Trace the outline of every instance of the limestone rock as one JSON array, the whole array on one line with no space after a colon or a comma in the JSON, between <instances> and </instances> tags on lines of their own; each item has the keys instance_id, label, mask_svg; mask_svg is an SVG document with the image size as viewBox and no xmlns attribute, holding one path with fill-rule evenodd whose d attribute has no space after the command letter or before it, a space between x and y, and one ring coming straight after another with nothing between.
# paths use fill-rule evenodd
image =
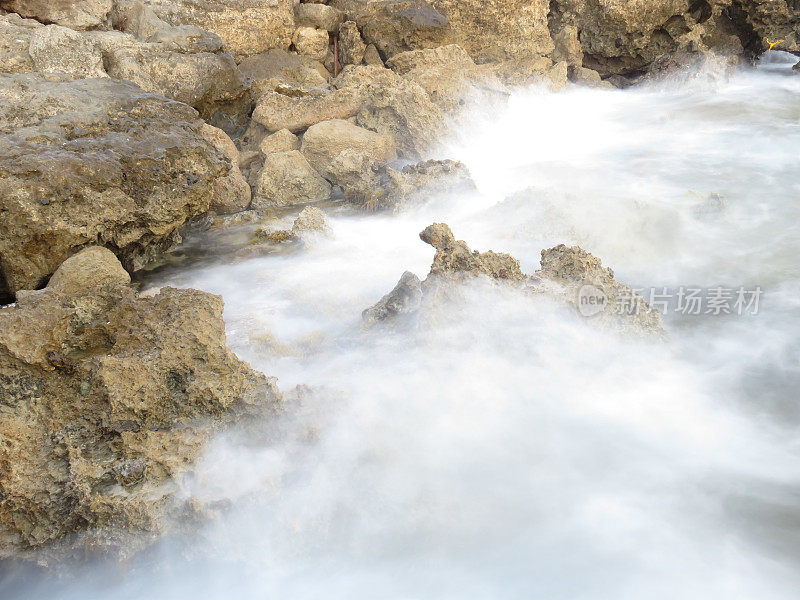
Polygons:
<instances>
[{"instance_id":1,"label":"limestone rock","mask_svg":"<svg viewBox=\"0 0 800 600\"><path fill-rule=\"evenodd\" d=\"M43 23L60 25L75 30L83 30L99 28L106 23L113 6L113 0L0 0L0 8L16 13L23 17L32 18Z\"/></svg>"},{"instance_id":2,"label":"limestone rock","mask_svg":"<svg viewBox=\"0 0 800 600\"><path fill-rule=\"evenodd\" d=\"M280 88L293 87L308 90L328 88L328 80L329 74L322 63L308 56L303 56L287 52L280 49L275 49L266 53L250 56L242 61L238 66L244 75L252 80L253 95L257 100L265 91L275 91Z\"/></svg>"},{"instance_id":3,"label":"limestone rock","mask_svg":"<svg viewBox=\"0 0 800 600\"><path fill-rule=\"evenodd\" d=\"M64 284L76 285L76 267L97 249L85 250L58 271L59 280L45 290L21 295L16 305L0 309L0 395L3 399L3 417L0 421L0 489L4 490L0 511L0 558L83 559L99 554L126 558L164 534L174 531L186 506L177 496L180 477L188 472L209 438L225 424L251 418L281 400L274 383L236 358L226 346L222 298L198 291L165 288L152 297L140 297L114 275L99 284L65 294Z\"/></svg>"},{"instance_id":4,"label":"limestone rock","mask_svg":"<svg viewBox=\"0 0 800 600\"><path fill-rule=\"evenodd\" d=\"M373 165L384 164L396 158L395 144L391 137L362 128L343 120L331 120L311 126L303 137L302 152L314 169L331 182L343 188L346 197L361 197L369 195L371 188L375 187Z\"/></svg>"},{"instance_id":5,"label":"limestone rock","mask_svg":"<svg viewBox=\"0 0 800 600\"><path fill-rule=\"evenodd\" d=\"M345 119L355 116L359 111L362 105L362 95L355 89L342 89L319 96L294 97L276 92L265 92L259 99L252 116L253 120L262 125L269 131L278 131L282 129L287 129L292 132L299 132L317 123L333 119Z\"/></svg>"},{"instance_id":6,"label":"limestone rock","mask_svg":"<svg viewBox=\"0 0 800 600\"><path fill-rule=\"evenodd\" d=\"M364 61L366 48L365 44L358 29L357 25L353 20L342 23L339 29L339 40L340 60L342 65L359 65Z\"/></svg>"},{"instance_id":7,"label":"limestone rock","mask_svg":"<svg viewBox=\"0 0 800 600\"><path fill-rule=\"evenodd\" d=\"M331 0L330 5L342 11L348 19L356 22L366 43L373 44L384 57L390 57L400 52L416 49L436 47L451 42L451 31L448 19L429 2L422 0L401 0L366 2L362 0Z\"/></svg>"},{"instance_id":8,"label":"limestone rock","mask_svg":"<svg viewBox=\"0 0 800 600\"><path fill-rule=\"evenodd\" d=\"M374 44L369 44L366 48L364 52L364 57L363 62L367 65L378 66L383 67L384 63L377 49Z\"/></svg>"},{"instance_id":9,"label":"limestone rock","mask_svg":"<svg viewBox=\"0 0 800 600\"><path fill-rule=\"evenodd\" d=\"M414 274L407 271L402 276L395 288L373 306L363 311L362 319L367 327L379 322L394 318L399 315L411 313L419 309L422 302L423 294L420 279Z\"/></svg>"},{"instance_id":10,"label":"limestone rock","mask_svg":"<svg viewBox=\"0 0 800 600\"><path fill-rule=\"evenodd\" d=\"M434 223L420 233L420 239L434 247L436 251L430 275L441 277L454 277L487 276L491 278L517 282L523 281L524 277L518 260L507 254L490 251L482 253L471 251L465 242L456 240L451 230L446 224Z\"/></svg>"},{"instance_id":11,"label":"limestone rock","mask_svg":"<svg viewBox=\"0 0 800 600\"><path fill-rule=\"evenodd\" d=\"M433 196L449 194L465 194L474 193L477 189L467 167L461 162L450 160L430 160L406 166L399 172L387 167L387 197L393 206L413 202L417 202Z\"/></svg>"},{"instance_id":12,"label":"limestone rock","mask_svg":"<svg viewBox=\"0 0 800 600\"><path fill-rule=\"evenodd\" d=\"M151 7L145 5L139 0L116 0L111 16L111 21L114 29L132 35L139 41L144 41L161 30L171 26L158 17Z\"/></svg>"},{"instance_id":13,"label":"limestone rock","mask_svg":"<svg viewBox=\"0 0 800 600\"><path fill-rule=\"evenodd\" d=\"M95 43L85 36L71 29L57 25L50 25L33 31L30 42L29 52L36 70L45 73L61 73L80 78L95 77L107 77L103 64L102 53Z\"/></svg>"},{"instance_id":14,"label":"limestone rock","mask_svg":"<svg viewBox=\"0 0 800 600\"><path fill-rule=\"evenodd\" d=\"M299 27L295 32L293 38L293 46L300 55L308 56L317 61L325 60L329 50L329 35L327 31L310 27Z\"/></svg>"},{"instance_id":15,"label":"limestone rock","mask_svg":"<svg viewBox=\"0 0 800 600\"><path fill-rule=\"evenodd\" d=\"M309 27L326 31L329 33L337 33L343 21L343 16L342 12L335 8L326 4L310 3L303 3L295 5L294 10L295 19L297 27Z\"/></svg>"},{"instance_id":16,"label":"limestone rock","mask_svg":"<svg viewBox=\"0 0 800 600\"><path fill-rule=\"evenodd\" d=\"M576 26L572 25L566 25L553 34L554 49L550 57L555 63L563 61L572 67L581 67L583 62L583 50L578 35L578 30Z\"/></svg>"},{"instance_id":17,"label":"limestone rock","mask_svg":"<svg viewBox=\"0 0 800 600\"><path fill-rule=\"evenodd\" d=\"M230 52L239 60L252 55L264 53L274 48L288 50L295 28L292 0L144 0L144 4L152 9L158 17L173 25L194 25L218 35L223 41L226 50Z\"/></svg>"},{"instance_id":18,"label":"limestone rock","mask_svg":"<svg viewBox=\"0 0 800 600\"><path fill-rule=\"evenodd\" d=\"M22 19L17 14L0 15L0 72L9 73L29 73L36 69L29 53L30 39L35 30L42 27L40 23L30 19Z\"/></svg>"},{"instance_id":19,"label":"limestone rock","mask_svg":"<svg viewBox=\"0 0 800 600\"><path fill-rule=\"evenodd\" d=\"M95 288L108 285L117 286L124 286L130 284L131 278L112 251L99 246L88 246L63 262L52 276L48 284L47 288L57 288L67 296L83 296Z\"/></svg>"},{"instance_id":20,"label":"limestone rock","mask_svg":"<svg viewBox=\"0 0 800 600\"><path fill-rule=\"evenodd\" d=\"M259 147L260 153L267 155L278 152L286 152L300 149L300 141L298 137L285 128L264 138Z\"/></svg>"},{"instance_id":21,"label":"limestone rock","mask_svg":"<svg viewBox=\"0 0 800 600\"><path fill-rule=\"evenodd\" d=\"M321 209L309 206L303 209L293 223L292 230L292 235L297 236L305 233L316 232L323 232L328 230L325 214Z\"/></svg>"},{"instance_id":22,"label":"limestone rock","mask_svg":"<svg viewBox=\"0 0 800 600\"><path fill-rule=\"evenodd\" d=\"M129 272L141 269L154 255L178 241L177 229L187 220L206 211L215 200L215 182L229 174L232 162L202 137L202 123L193 108L142 90L130 83L109 78L75 80L32 74L0 75L0 214L0 270L11 294L20 289L32 289L42 285L64 260L85 245L102 245L115 252Z\"/></svg>"},{"instance_id":23,"label":"limestone rock","mask_svg":"<svg viewBox=\"0 0 800 600\"><path fill-rule=\"evenodd\" d=\"M227 176L220 178L214 182L214 190L213 199L210 208L219 214L229 214L239 212L247 209L251 201L251 189L240 170L239 165L239 152L232 140L223 130L204 123L201 128L201 135L215 147L227 156L231 163L231 169Z\"/></svg>"},{"instance_id":24,"label":"limestone rock","mask_svg":"<svg viewBox=\"0 0 800 600\"><path fill-rule=\"evenodd\" d=\"M331 186L320 174L316 172L302 153L298 151L277 152L266 156L256 187L252 204L254 209L263 209L282 206L288 206L325 200L330 196Z\"/></svg>"}]
</instances>

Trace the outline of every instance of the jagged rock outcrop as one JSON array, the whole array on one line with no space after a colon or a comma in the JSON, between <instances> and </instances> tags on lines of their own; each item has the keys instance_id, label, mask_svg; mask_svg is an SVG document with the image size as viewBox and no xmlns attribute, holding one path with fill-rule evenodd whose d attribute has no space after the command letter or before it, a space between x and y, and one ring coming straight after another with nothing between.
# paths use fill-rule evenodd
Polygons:
<instances>
[{"instance_id":1,"label":"jagged rock outcrop","mask_svg":"<svg viewBox=\"0 0 800 600\"><path fill-rule=\"evenodd\" d=\"M165 288L154 295L140 298L125 282L124 271L110 252L90 247L66 261L46 290L20 293L17 303L0 311L0 557L31 557L45 563L49 557L80 559L97 555L128 556L165 533L178 529L180 515L198 508L175 499L182 474L187 473L209 437L222 426L264 411L280 400L274 383L236 358L226 346L221 298L203 292Z\"/></svg>"},{"instance_id":2,"label":"jagged rock outcrop","mask_svg":"<svg viewBox=\"0 0 800 600\"><path fill-rule=\"evenodd\" d=\"M7 288L6 295L41 286L65 259L82 247L99 243L113 250L130 272L140 269L158 253L180 240L176 230L187 220L208 210L217 201L215 183L230 174L232 161L203 137L202 122L193 108L144 91L130 83L109 78L73 80L36 74L0 75L0 269Z\"/></svg>"},{"instance_id":3,"label":"jagged rock outcrop","mask_svg":"<svg viewBox=\"0 0 800 600\"><path fill-rule=\"evenodd\" d=\"M0 8L16 13L23 17L29 17L46 24L56 24L78 30L83 30L99 28L107 24L115 1L113 0L0 0Z\"/></svg>"},{"instance_id":4,"label":"jagged rock outcrop","mask_svg":"<svg viewBox=\"0 0 800 600\"><path fill-rule=\"evenodd\" d=\"M526 293L545 296L576 309L578 313L595 325L616 331L624 335L660 337L664 335L659 312L653 309L629 287L615 280L613 271L602 266L601 260L580 248L561 245L542 251L542 268L533 275L522 273L519 261L509 254L472 251L464 241L457 240L447 224L435 223L420 232L420 238L436 249L430 272L421 284L412 273L406 273L396 288L375 305L363 312L362 317L367 327L382 321L390 321L398 315L412 313L427 303L435 303L457 297L457 286L467 280L479 278L514 287Z\"/></svg>"}]
</instances>

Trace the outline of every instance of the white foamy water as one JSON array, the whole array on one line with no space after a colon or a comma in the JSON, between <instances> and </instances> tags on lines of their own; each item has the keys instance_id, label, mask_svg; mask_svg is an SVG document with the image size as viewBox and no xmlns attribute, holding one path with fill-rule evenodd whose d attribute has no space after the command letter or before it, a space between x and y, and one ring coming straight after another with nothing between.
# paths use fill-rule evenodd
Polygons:
<instances>
[{"instance_id":1,"label":"white foamy water","mask_svg":"<svg viewBox=\"0 0 800 600\"><path fill-rule=\"evenodd\" d=\"M302 251L239 261L206 262L163 272L152 285L192 286L224 295L231 348L257 368L278 378L282 390L308 384L302 400L262 443L244 444L227 435L213 444L186 491L206 501L229 500L233 508L201 534L190 556L168 545L153 551L145 564L114 571L100 567L71 582L14 585L9 594L66 598L487 599L510 598L626 599L796 598L800 589L800 355L797 342L800 332L800 77L791 73L791 60L775 53L755 71L742 71L728 81L700 79L621 92L576 88L555 95L532 89L515 93L506 109L474 113L438 154L465 161L480 188L475 195L432 199L427 205L395 215L331 214L332 237L312 239ZM578 244L603 259L620 280L640 288L763 288L758 315L668 315L666 343L625 341L588 326L577 315L512 291L473 284L462 299L440 307L427 328L360 331L360 312L391 289L405 269L425 277L434 251L416 236L430 222L445 222L474 248L511 252L529 273L538 268L540 250L559 243ZM726 198L722 210L697 209L711 192Z\"/></svg>"}]
</instances>

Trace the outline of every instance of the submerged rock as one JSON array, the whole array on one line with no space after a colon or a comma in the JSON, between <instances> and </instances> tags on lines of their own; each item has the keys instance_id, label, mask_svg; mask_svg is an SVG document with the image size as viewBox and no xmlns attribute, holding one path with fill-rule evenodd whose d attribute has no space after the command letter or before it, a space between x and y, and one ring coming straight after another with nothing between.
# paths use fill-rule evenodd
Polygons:
<instances>
[{"instance_id":1,"label":"submerged rock","mask_svg":"<svg viewBox=\"0 0 800 600\"><path fill-rule=\"evenodd\" d=\"M592 323L631 336L664 336L659 312L653 309L629 287L615 280L613 271L602 266L601 260L580 248L561 245L542 251L542 268L533 275L527 275L522 272L519 261L509 254L472 251L464 241L457 240L446 224L434 223L420 233L420 239L434 247L436 251L431 269L425 281L421 282L411 273L405 274L396 288L375 305L363 312L362 317L366 325L390 320L400 314L416 312L424 304L437 303L458 297L458 286L470 279L483 278L499 284L511 286L525 293L541 295L570 306Z\"/></svg>"},{"instance_id":2,"label":"submerged rock","mask_svg":"<svg viewBox=\"0 0 800 600\"><path fill-rule=\"evenodd\" d=\"M128 556L177 527L182 505L175 496L182 475L189 471L210 436L222 426L259 413L280 400L274 383L236 358L226 346L221 298L200 291L165 288L148 297L140 297L126 284L126 274L110 252L94 246L74 256L61 266L46 290L20 293L16 305L0 309L0 394L3 417L0 422L0 558L82 558L91 555Z\"/></svg>"}]
</instances>

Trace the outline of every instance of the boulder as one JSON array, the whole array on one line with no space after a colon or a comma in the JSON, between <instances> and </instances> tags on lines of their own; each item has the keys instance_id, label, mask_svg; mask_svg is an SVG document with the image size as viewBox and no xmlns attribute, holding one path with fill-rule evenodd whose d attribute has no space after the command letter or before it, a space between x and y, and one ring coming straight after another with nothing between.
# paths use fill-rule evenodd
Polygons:
<instances>
[{"instance_id":1,"label":"boulder","mask_svg":"<svg viewBox=\"0 0 800 600\"><path fill-rule=\"evenodd\" d=\"M295 5L294 10L295 19L297 27L309 27L326 31L329 33L337 33L343 21L343 16L342 12L335 8L326 4L310 3L303 3Z\"/></svg>"},{"instance_id":2,"label":"boulder","mask_svg":"<svg viewBox=\"0 0 800 600\"><path fill-rule=\"evenodd\" d=\"M413 313L420 308L423 296L421 282L415 274L407 271L403 275L393 290L379 300L376 304L362 312L362 319L366 328L376 323L395 318L400 315Z\"/></svg>"},{"instance_id":3,"label":"boulder","mask_svg":"<svg viewBox=\"0 0 800 600\"><path fill-rule=\"evenodd\" d=\"M142 90L130 82L107 78L74 80L36 74L0 75L0 214L0 268L8 293L40 287L64 260L84 246L102 245L115 252L129 272L141 269L157 254L180 240L176 230L187 220L206 211L215 199L215 182L228 175L232 167L231 160L202 137L203 123L193 108Z\"/></svg>"},{"instance_id":4,"label":"boulder","mask_svg":"<svg viewBox=\"0 0 800 600\"><path fill-rule=\"evenodd\" d=\"M210 205L210 209L221 215L240 212L247 209L251 201L251 188L239 168L239 152L234 143L223 130L204 123L201 128L201 135L215 147L228 157L231 163L231 169L227 176L217 179L214 183L213 200Z\"/></svg>"},{"instance_id":5,"label":"boulder","mask_svg":"<svg viewBox=\"0 0 800 600\"><path fill-rule=\"evenodd\" d=\"M0 15L0 72L9 73L28 73L37 70L29 53L30 40L33 32L42 27L40 23L30 19L22 19L17 14Z\"/></svg>"},{"instance_id":6,"label":"boulder","mask_svg":"<svg viewBox=\"0 0 800 600\"><path fill-rule=\"evenodd\" d=\"M451 230L446 224L434 223L420 233L420 239L434 247L436 252L429 276L444 277L456 277L461 279L471 276L486 276L494 279L520 283L525 277L521 270L519 261L508 254L489 251L482 253L471 251L465 242L456 240Z\"/></svg>"},{"instance_id":7,"label":"boulder","mask_svg":"<svg viewBox=\"0 0 800 600\"><path fill-rule=\"evenodd\" d=\"M378 66L383 67L384 63L377 49L374 44L369 44L366 48L364 52L364 57L363 62L367 65Z\"/></svg>"},{"instance_id":8,"label":"boulder","mask_svg":"<svg viewBox=\"0 0 800 600\"><path fill-rule=\"evenodd\" d=\"M343 89L317 96L306 96L296 97L272 91L267 91L260 96L252 116L253 120L273 132L285 129L295 133L302 131L317 123L333 119L345 119L355 116L361 108L363 102L361 93L354 89Z\"/></svg>"},{"instance_id":9,"label":"boulder","mask_svg":"<svg viewBox=\"0 0 800 600\"><path fill-rule=\"evenodd\" d=\"M286 152L294 150L300 150L300 141L298 137L285 128L264 138L258 148L263 155L267 155L278 152Z\"/></svg>"},{"instance_id":10,"label":"boulder","mask_svg":"<svg viewBox=\"0 0 800 600\"><path fill-rule=\"evenodd\" d=\"M331 182L340 186L347 191L348 183L341 173L335 168L342 165L336 161L345 153L360 154L379 164L384 164L396 158L395 142L391 137L362 128L344 120L331 120L316 124L309 128L303 137L302 152L314 169Z\"/></svg>"},{"instance_id":11,"label":"boulder","mask_svg":"<svg viewBox=\"0 0 800 600\"><path fill-rule=\"evenodd\" d=\"M308 27L299 27L295 32L293 38L293 45L298 54L309 57L315 60L324 61L329 51L329 33L325 30Z\"/></svg>"},{"instance_id":12,"label":"boulder","mask_svg":"<svg viewBox=\"0 0 800 600\"><path fill-rule=\"evenodd\" d=\"M356 21L366 43L373 44L384 57L390 57L400 52L423 48L432 48L451 42L451 30L447 18L430 3L424 0L400 0L369 2L361 0L331 0L329 4L343 12L348 20Z\"/></svg>"},{"instance_id":13,"label":"boulder","mask_svg":"<svg viewBox=\"0 0 800 600\"><path fill-rule=\"evenodd\" d=\"M288 50L295 28L292 0L144 0L144 4L152 9L159 18L173 25L194 25L216 34L222 39L226 49L239 60L252 55L264 53L274 48Z\"/></svg>"},{"instance_id":14,"label":"boulder","mask_svg":"<svg viewBox=\"0 0 800 600\"><path fill-rule=\"evenodd\" d=\"M324 232L328 230L325 214L321 209L309 206L303 209L293 223L292 228L292 235L298 236L304 233Z\"/></svg>"},{"instance_id":15,"label":"boulder","mask_svg":"<svg viewBox=\"0 0 800 600\"><path fill-rule=\"evenodd\" d=\"M328 88L329 73L322 63L308 56L302 56L277 49L265 53L247 57L238 65L244 75L252 80L253 95L257 99L265 92L279 89L294 88L309 90L316 88L324 89Z\"/></svg>"},{"instance_id":16,"label":"boulder","mask_svg":"<svg viewBox=\"0 0 800 600\"><path fill-rule=\"evenodd\" d=\"M414 203L431 197L456 194L461 195L474 193L477 189L468 169L462 162L450 160L428 160L416 164L406 165L400 172L390 168L386 168L386 196L392 207L407 203Z\"/></svg>"},{"instance_id":17,"label":"boulder","mask_svg":"<svg viewBox=\"0 0 800 600\"><path fill-rule=\"evenodd\" d=\"M0 421L0 489L4 490L0 511L0 559L79 560L100 556L127 558L162 535L175 532L182 522L178 517L197 513L201 501L179 493L181 478L189 473L205 444L223 426L241 421L248 422L281 399L274 383L238 359L226 346L222 298L198 291L166 288L148 297L139 297L126 283L121 266L112 264L113 254L91 247L67 260L46 290L21 294L15 306L0 308L0 396L3 400L3 417Z\"/></svg>"},{"instance_id":18,"label":"boulder","mask_svg":"<svg viewBox=\"0 0 800 600\"><path fill-rule=\"evenodd\" d=\"M16 13L23 17L32 18L43 23L60 25L75 30L83 30L99 28L107 23L110 14L115 0L0 0L0 8Z\"/></svg>"},{"instance_id":19,"label":"boulder","mask_svg":"<svg viewBox=\"0 0 800 600\"><path fill-rule=\"evenodd\" d=\"M144 41L159 31L170 27L170 25L158 17L151 7L145 5L139 0L116 0L111 16L111 21L115 30L130 34L140 41Z\"/></svg>"},{"instance_id":20,"label":"boulder","mask_svg":"<svg viewBox=\"0 0 800 600\"><path fill-rule=\"evenodd\" d=\"M360 65L364 60L366 46L358 29L357 25L353 20L342 23L339 29L339 43L340 63L343 65Z\"/></svg>"},{"instance_id":21,"label":"boulder","mask_svg":"<svg viewBox=\"0 0 800 600\"><path fill-rule=\"evenodd\" d=\"M289 206L326 200L330 196L331 186L311 165L300 151L276 152L266 156L255 188L252 207L258 210L276 207Z\"/></svg>"},{"instance_id":22,"label":"boulder","mask_svg":"<svg viewBox=\"0 0 800 600\"><path fill-rule=\"evenodd\" d=\"M131 280L130 275L124 269L114 253L107 249L99 246L87 246L62 263L50 279L47 288L57 288L67 296L80 296L88 293L95 288L108 285L117 286L124 286L130 284Z\"/></svg>"},{"instance_id":23,"label":"boulder","mask_svg":"<svg viewBox=\"0 0 800 600\"><path fill-rule=\"evenodd\" d=\"M100 48L89 38L71 29L57 25L51 25L33 30L30 40L29 53L36 71L46 73L61 73L78 78L107 77Z\"/></svg>"}]
</instances>

